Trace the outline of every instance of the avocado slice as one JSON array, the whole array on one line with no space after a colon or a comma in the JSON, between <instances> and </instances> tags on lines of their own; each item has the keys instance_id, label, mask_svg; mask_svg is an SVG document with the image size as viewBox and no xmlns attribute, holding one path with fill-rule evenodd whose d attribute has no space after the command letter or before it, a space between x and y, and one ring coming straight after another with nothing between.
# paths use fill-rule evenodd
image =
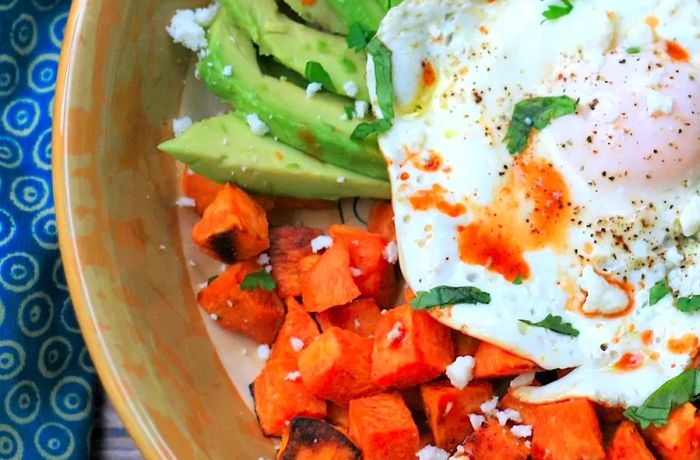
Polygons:
<instances>
[{"instance_id":1,"label":"avocado slice","mask_svg":"<svg viewBox=\"0 0 700 460\"><path fill-rule=\"evenodd\" d=\"M358 23L368 30L377 31L381 21L388 10L389 0L326 0L336 11L348 27L354 23Z\"/></svg>"},{"instance_id":2,"label":"avocado slice","mask_svg":"<svg viewBox=\"0 0 700 460\"><path fill-rule=\"evenodd\" d=\"M198 64L199 73L213 92L233 104L240 116L255 113L270 127L272 135L287 144L329 163L357 172L363 175L380 179L388 179L385 161L375 141L353 141L351 135L359 120L342 120L346 99L330 94L318 94L309 100L304 90L287 81L264 75L260 71L253 45L243 31L237 27L232 17L219 11L208 32L208 53ZM229 66L233 67L230 72L223 72Z\"/></svg>"},{"instance_id":3,"label":"avocado slice","mask_svg":"<svg viewBox=\"0 0 700 460\"><path fill-rule=\"evenodd\" d=\"M304 0L284 0L284 3L290 7L293 11L306 21L317 25L323 29L341 35L347 35L348 29L346 25L341 19L333 8L324 0L317 0L310 4Z\"/></svg>"},{"instance_id":4,"label":"avocado slice","mask_svg":"<svg viewBox=\"0 0 700 460\"><path fill-rule=\"evenodd\" d=\"M355 197L390 198L390 187L388 182L367 177L320 161L298 150L275 141L269 137L263 137L253 134L247 124L236 115L230 113L217 116L195 123L178 137L160 144L159 149L185 163L194 171L218 182L234 182L251 192L275 195L336 200L342 198Z\"/></svg>"},{"instance_id":5,"label":"avocado slice","mask_svg":"<svg viewBox=\"0 0 700 460\"><path fill-rule=\"evenodd\" d=\"M279 62L305 76L307 62L319 62L331 78L334 88L324 88L345 96L344 85L349 81L355 82L358 91L353 97L364 100L370 100L365 78L366 55L349 49L345 38L340 36L320 31L293 21L280 13L275 0L223 0L222 3L229 15L233 16L238 24L258 46L261 54L274 56Z\"/></svg>"}]
</instances>

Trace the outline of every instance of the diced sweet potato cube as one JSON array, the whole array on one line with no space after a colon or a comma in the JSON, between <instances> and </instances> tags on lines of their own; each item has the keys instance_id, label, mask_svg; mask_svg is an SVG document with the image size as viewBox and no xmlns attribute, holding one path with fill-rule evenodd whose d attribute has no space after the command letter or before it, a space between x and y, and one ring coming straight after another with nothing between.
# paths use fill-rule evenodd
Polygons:
<instances>
[{"instance_id":1,"label":"diced sweet potato cube","mask_svg":"<svg viewBox=\"0 0 700 460\"><path fill-rule=\"evenodd\" d=\"M468 415L480 411L480 405L492 398L493 392L491 384L484 381L474 381L461 390L446 381L439 381L421 385L421 392L424 406L430 428L433 435L435 445L450 452L472 432L472 427Z\"/></svg>"},{"instance_id":2,"label":"diced sweet potato cube","mask_svg":"<svg viewBox=\"0 0 700 460\"><path fill-rule=\"evenodd\" d=\"M419 442L419 433L409 410L398 393L385 393L350 401L349 412L350 436L355 441L362 451L364 460L415 460Z\"/></svg>"},{"instance_id":3,"label":"diced sweet potato cube","mask_svg":"<svg viewBox=\"0 0 700 460\"><path fill-rule=\"evenodd\" d=\"M464 446L465 453L470 459L479 460L525 460L529 458L530 450L522 439L518 438L506 427L502 426L495 420L491 419L467 437Z\"/></svg>"},{"instance_id":4,"label":"diced sweet potato cube","mask_svg":"<svg viewBox=\"0 0 700 460\"><path fill-rule=\"evenodd\" d=\"M308 271L303 273L301 277L301 289L304 306L309 312L320 312L333 307L346 304L360 296L360 292L352 277L350 262L350 256L347 246L340 241L335 241L330 249L320 256L314 266Z\"/></svg>"},{"instance_id":5,"label":"diced sweet potato cube","mask_svg":"<svg viewBox=\"0 0 700 460\"><path fill-rule=\"evenodd\" d=\"M285 313L283 304L275 292L266 290L260 287L250 290L241 290L240 285L246 275L263 270L255 261L247 261L231 265L198 294L197 299L200 305L222 326L228 329L248 336L260 343L272 343L276 336L284 320Z\"/></svg>"},{"instance_id":6,"label":"diced sweet potato cube","mask_svg":"<svg viewBox=\"0 0 700 460\"><path fill-rule=\"evenodd\" d=\"M280 449L277 456L277 460L361 460L361 450L344 434L325 421L314 418L304 417L295 417L283 434Z\"/></svg>"},{"instance_id":7,"label":"diced sweet potato cube","mask_svg":"<svg viewBox=\"0 0 700 460\"><path fill-rule=\"evenodd\" d=\"M381 315L380 310L375 300L371 298L360 298L346 305L332 308L316 314L316 319L321 327L324 331L334 326L344 329L350 330L366 337L374 336L373 335Z\"/></svg>"},{"instance_id":8,"label":"diced sweet potato cube","mask_svg":"<svg viewBox=\"0 0 700 460\"><path fill-rule=\"evenodd\" d=\"M444 373L446 368L454 359L454 351L450 330L438 322L425 311L415 311L408 304L386 312L380 319L375 332L375 339L372 357L372 381L381 386L392 386L403 388L427 382Z\"/></svg>"},{"instance_id":9,"label":"diced sweet potato cube","mask_svg":"<svg viewBox=\"0 0 700 460\"><path fill-rule=\"evenodd\" d=\"M333 425L346 433L349 433L349 418L348 407L339 405L332 402L329 402L328 404L326 420Z\"/></svg>"},{"instance_id":10,"label":"diced sweet potato cube","mask_svg":"<svg viewBox=\"0 0 700 460\"><path fill-rule=\"evenodd\" d=\"M394 221L394 215L392 205L390 201L378 200L373 203L371 208L367 228L369 232L378 234L385 238L386 241L396 240L395 226Z\"/></svg>"},{"instance_id":11,"label":"diced sweet potato cube","mask_svg":"<svg viewBox=\"0 0 700 460\"><path fill-rule=\"evenodd\" d=\"M314 396L303 384L298 375L297 359L291 358L270 359L253 383L253 393L256 413L263 433L268 436L281 436L286 426L295 416L305 416L319 418L324 418L326 414L326 402Z\"/></svg>"},{"instance_id":12,"label":"diced sweet potato cube","mask_svg":"<svg viewBox=\"0 0 700 460\"><path fill-rule=\"evenodd\" d=\"M526 414L520 412L525 420L531 419L533 433L532 440L532 460L601 460L605 459L599 422L596 415L593 403L585 399L572 399L564 401L530 406Z\"/></svg>"},{"instance_id":13,"label":"diced sweet potato cube","mask_svg":"<svg viewBox=\"0 0 700 460\"><path fill-rule=\"evenodd\" d=\"M686 403L672 410L667 424L660 427L651 425L643 431L646 437L663 460L700 460L700 418L694 405L690 403Z\"/></svg>"},{"instance_id":14,"label":"diced sweet potato cube","mask_svg":"<svg viewBox=\"0 0 700 460\"><path fill-rule=\"evenodd\" d=\"M227 183L219 192L214 200L206 209L202 218L192 229L193 240L210 255L226 263L231 263L255 257L269 247L268 220L264 209L240 188Z\"/></svg>"},{"instance_id":15,"label":"diced sweet potato cube","mask_svg":"<svg viewBox=\"0 0 700 460\"><path fill-rule=\"evenodd\" d=\"M311 241L323 233L320 229L301 227L286 226L284 227L274 227L270 229L270 248L269 252L272 268L272 275L276 279L278 292L281 297L300 296L301 292L300 278L301 272L300 262L305 256L312 256Z\"/></svg>"},{"instance_id":16,"label":"diced sweet potato cube","mask_svg":"<svg viewBox=\"0 0 700 460\"><path fill-rule=\"evenodd\" d=\"M618 426L607 450L607 460L654 460L654 457L647 447L644 440L638 431L636 425L629 420L625 420Z\"/></svg>"},{"instance_id":17,"label":"diced sweet potato cube","mask_svg":"<svg viewBox=\"0 0 700 460\"><path fill-rule=\"evenodd\" d=\"M195 201L195 210L200 216L204 214L205 209L213 202L217 195L224 185L216 182L202 175L193 172L187 167L182 178L182 182L183 194Z\"/></svg>"},{"instance_id":18,"label":"diced sweet potato cube","mask_svg":"<svg viewBox=\"0 0 700 460\"><path fill-rule=\"evenodd\" d=\"M474 356L479 348L481 342L477 339L463 333L459 331L453 330L452 332L452 336L455 347L455 352L456 356Z\"/></svg>"},{"instance_id":19,"label":"diced sweet potato cube","mask_svg":"<svg viewBox=\"0 0 700 460\"><path fill-rule=\"evenodd\" d=\"M527 372L535 371L538 367L535 363L529 360L515 355L495 345L482 341L474 356L475 360L474 375L477 378L491 378L496 377L511 376Z\"/></svg>"},{"instance_id":20,"label":"diced sweet potato cube","mask_svg":"<svg viewBox=\"0 0 700 460\"><path fill-rule=\"evenodd\" d=\"M287 307L287 312L272 349L271 358L284 356L291 357L297 357L303 348L309 345L314 339L320 335L318 326L314 320L304 307L297 302L295 298L290 297L285 300Z\"/></svg>"},{"instance_id":21,"label":"diced sweet potato cube","mask_svg":"<svg viewBox=\"0 0 700 460\"><path fill-rule=\"evenodd\" d=\"M338 404L346 405L350 399L369 395L379 391L378 387L371 382L370 377L372 346L372 340L352 332L335 327L331 327L322 334L300 353L298 360L299 368L304 385L317 397L330 400Z\"/></svg>"}]
</instances>

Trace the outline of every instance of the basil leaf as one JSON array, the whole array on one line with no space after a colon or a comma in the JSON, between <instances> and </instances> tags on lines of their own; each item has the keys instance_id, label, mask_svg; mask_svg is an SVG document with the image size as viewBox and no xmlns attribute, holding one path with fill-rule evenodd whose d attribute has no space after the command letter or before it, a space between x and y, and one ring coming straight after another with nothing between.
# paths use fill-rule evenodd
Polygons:
<instances>
[{"instance_id":1,"label":"basil leaf","mask_svg":"<svg viewBox=\"0 0 700 460\"><path fill-rule=\"evenodd\" d=\"M541 14L545 17L545 21L557 19L567 15L573 10L573 5L570 0L560 0L564 4L563 6L555 4L549 5L547 10Z\"/></svg>"},{"instance_id":2,"label":"basil leaf","mask_svg":"<svg viewBox=\"0 0 700 460\"><path fill-rule=\"evenodd\" d=\"M518 102L515 106L512 118L506 135L504 140L507 144L508 149L511 154L516 154L521 152L527 147L532 127L540 131L547 126L552 120L575 112L579 101L566 96L555 96L553 97L540 97L528 99Z\"/></svg>"},{"instance_id":3,"label":"basil leaf","mask_svg":"<svg viewBox=\"0 0 700 460\"><path fill-rule=\"evenodd\" d=\"M649 295L649 306L653 306L659 301L671 292L671 290L668 285L665 279L657 281L650 290Z\"/></svg>"},{"instance_id":4,"label":"basil leaf","mask_svg":"<svg viewBox=\"0 0 700 460\"><path fill-rule=\"evenodd\" d=\"M322 84L323 88L329 91L335 91L335 87L332 82L330 76L320 63L313 61L307 61L305 69L305 74L308 81Z\"/></svg>"},{"instance_id":5,"label":"basil leaf","mask_svg":"<svg viewBox=\"0 0 700 460\"><path fill-rule=\"evenodd\" d=\"M579 331L572 326L572 324L564 322L562 317L548 314L546 318L538 322L533 322L528 320L520 319L518 320L525 324L536 327L540 327L548 329L561 334L576 337L579 335Z\"/></svg>"},{"instance_id":6,"label":"basil leaf","mask_svg":"<svg viewBox=\"0 0 700 460\"><path fill-rule=\"evenodd\" d=\"M351 135L351 140L361 140L366 138L371 135L383 133L387 131L392 128L392 123L388 120L384 119L380 119L370 122L366 122L358 124L355 128Z\"/></svg>"},{"instance_id":7,"label":"basil leaf","mask_svg":"<svg viewBox=\"0 0 700 460\"><path fill-rule=\"evenodd\" d=\"M673 408L696 399L700 397L700 369L696 368L686 370L679 375L671 379L666 382L647 398L641 406L630 406L624 411L624 415L628 418L640 424L642 428L646 428L651 424L658 426L665 425L668 421L670 412Z\"/></svg>"},{"instance_id":8,"label":"basil leaf","mask_svg":"<svg viewBox=\"0 0 700 460\"><path fill-rule=\"evenodd\" d=\"M349 27L348 33L346 38L347 40L348 48L353 49L357 52L359 52L365 49L371 38L375 33L365 28L362 24L358 23L352 23Z\"/></svg>"},{"instance_id":9,"label":"basil leaf","mask_svg":"<svg viewBox=\"0 0 700 460\"><path fill-rule=\"evenodd\" d=\"M517 285L521 285L523 280L521 275L517 275L515 279L512 282L512 284Z\"/></svg>"},{"instance_id":10,"label":"basil leaf","mask_svg":"<svg viewBox=\"0 0 700 460\"><path fill-rule=\"evenodd\" d=\"M213 281L217 279L219 275L212 275L214 276L210 276L207 280L207 285L210 285Z\"/></svg>"},{"instance_id":11,"label":"basil leaf","mask_svg":"<svg viewBox=\"0 0 700 460\"><path fill-rule=\"evenodd\" d=\"M354 110L353 106L347 105L345 106L344 107L344 111L346 116L348 120L352 120L354 117Z\"/></svg>"},{"instance_id":12,"label":"basil leaf","mask_svg":"<svg viewBox=\"0 0 700 460\"><path fill-rule=\"evenodd\" d=\"M375 36L368 44L366 48L367 53L372 57L374 65L377 100L380 109L384 118L390 121L394 118L393 99L392 64L392 52Z\"/></svg>"},{"instance_id":13,"label":"basil leaf","mask_svg":"<svg viewBox=\"0 0 700 460\"><path fill-rule=\"evenodd\" d=\"M241 290L254 290L258 288L261 288L268 291L273 291L276 287L276 281L269 272L263 269L262 271L251 273L246 275L240 285Z\"/></svg>"},{"instance_id":14,"label":"basil leaf","mask_svg":"<svg viewBox=\"0 0 700 460\"><path fill-rule=\"evenodd\" d=\"M414 309L420 310L435 307L440 307L457 304L488 304L491 300L490 294L475 287L469 286L459 287L443 286L439 286L426 291L419 291L414 299L409 302Z\"/></svg>"},{"instance_id":15,"label":"basil leaf","mask_svg":"<svg viewBox=\"0 0 700 460\"><path fill-rule=\"evenodd\" d=\"M632 54L637 54L641 52L641 48L637 46L633 47L630 47L626 49L627 53Z\"/></svg>"},{"instance_id":16,"label":"basil leaf","mask_svg":"<svg viewBox=\"0 0 700 460\"><path fill-rule=\"evenodd\" d=\"M678 298L676 301L676 305L677 309L683 312L693 312L700 311L700 295L693 295L691 296Z\"/></svg>"}]
</instances>

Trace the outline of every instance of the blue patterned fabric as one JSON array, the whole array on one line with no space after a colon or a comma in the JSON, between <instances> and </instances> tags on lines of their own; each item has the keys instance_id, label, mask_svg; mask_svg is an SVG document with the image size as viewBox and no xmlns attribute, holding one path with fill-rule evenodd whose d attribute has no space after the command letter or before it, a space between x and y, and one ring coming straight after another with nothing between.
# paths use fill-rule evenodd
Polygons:
<instances>
[{"instance_id":1,"label":"blue patterned fabric","mask_svg":"<svg viewBox=\"0 0 700 460\"><path fill-rule=\"evenodd\" d=\"M80 333L68 292L58 249L51 183L51 115L60 47L70 0L0 0L0 459L61 459L86 458L96 375Z\"/></svg>"}]
</instances>

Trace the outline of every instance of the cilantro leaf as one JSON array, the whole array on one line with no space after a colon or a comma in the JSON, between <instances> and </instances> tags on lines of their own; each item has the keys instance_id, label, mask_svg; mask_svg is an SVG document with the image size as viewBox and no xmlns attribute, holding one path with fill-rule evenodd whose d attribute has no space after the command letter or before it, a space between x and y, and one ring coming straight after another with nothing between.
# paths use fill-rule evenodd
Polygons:
<instances>
[{"instance_id":1,"label":"cilantro leaf","mask_svg":"<svg viewBox=\"0 0 700 460\"><path fill-rule=\"evenodd\" d=\"M541 14L545 17L545 21L550 20L554 20L560 18L569 14L573 9L573 5L570 0L560 0L565 5L550 4L547 9Z\"/></svg>"},{"instance_id":2,"label":"cilantro leaf","mask_svg":"<svg viewBox=\"0 0 700 460\"><path fill-rule=\"evenodd\" d=\"M353 49L357 52L359 52L366 48L366 47L374 33L366 28L360 23L353 23L349 25L348 33L346 38L347 40L348 48Z\"/></svg>"},{"instance_id":3,"label":"cilantro leaf","mask_svg":"<svg viewBox=\"0 0 700 460\"><path fill-rule=\"evenodd\" d=\"M392 128L392 124L389 120L383 119L379 119L371 122L366 122L358 124L355 128L351 135L351 140L360 140L364 139L369 136L375 134L379 134L383 133L387 131Z\"/></svg>"},{"instance_id":4,"label":"cilantro leaf","mask_svg":"<svg viewBox=\"0 0 700 460\"><path fill-rule=\"evenodd\" d=\"M641 52L641 48L637 46L633 47L630 47L626 49L627 53L632 54L637 54Z\"/></svg>"},{"instance_id":5,"label":"cilantro leaf","mask_svg":"<svg viewBox=\"0 0 700 460\"><path fill-rule=\"evenodd\" d=\"M262 271L247 274L244 278L240 285L241 290L254 290L258 288L261 288L268 291L273 291L276 287L276 281L269 272L263 269Z\"/></svg>"},{"instance_id":6,"label":"cilantro leaf","mask_svg":"<svg viewBox=\"0 0 700 460\"><path fill-rule=\"evenodd\" d=\"M539 97L528 99L518 102L515 106L512 118L506 135L504 140L507 144L508 149L511 154L516 154L521 152L527 147L532 127L540 131L547 126L552 120L575 112L579 102L567 96L555 96L553 97Z\"/></svg>"},{"instance_id":7,"label":"cilantro leaf","mask_svg":"<svg viewBox=\"0 0 700 460\"><path fill-rule=\"evenodd\" d=\"M213 281L217 279L219 275L212 275L214 276L210 276L207 280L207 285L211 284Z\"/></svg>"},{"instance_id":8,"label":"cilantro leaf","mask_svg":"<svg viewBox=\"0 0 700 460\"><path fill-rule=\"evenodd\" d=\"M512 282L512 284L517 285L521 285L523 280L521 275L517 275L515 279Z\"/></svg>"},{"instance_id":9,"label":"cilantro leaf","mask_svg":"<svg viewBox=\"0 0 700 460\"><path fill-rule=\"evenodd\" d=\"M335 87L332 81L330 76L320 63L313 61L307 61L305 69L305 75L308 81L313 82L320 83L323 87L325 89L329 91L335 91Z\"/></svg>"},{"instance_id":10,"label":"cilantro leaf","mask_svg":"<svg viewBox=\"0 0 700 460\"><path fill-rule=\"evenodd\" d=\"M650 290L649 295L649 307L654 305L668 294L672 292L668 285L665 279L657 281Z\"/></svg>"},{"instance_id":11,"label":"cilantro leaf","mask_svg":"<svg viewBox=\"0 0 700 460\"><path fill-rule=\"evenodd\" d=\"M392 53L379 39L375 37L367 45L366 50L373 60L375 77L377 100L380 109L384 118L390 121L394 118L393 97L392 62Z\"/></svg>"},{"instance_id":12,"label":"cilantro leaf","mask_svg":"<svg viewBox=\"0 0 700 460\"><path fill-rule=\"evenodd\" d=\"M457 304L488 304L491 300L490 294L475 287L469 286L459 287L443 286L439 286L426 291L419 291L416 296L410 303L413 308L418 310Z\"/></svg>"},{"instance_id":13,"label":"cilantro leaf","mask_svg":"<svg viewBox=\"0 0 700 460\"><path fill-rule=\"evenodd\" d=\"M352 120L354 117L354 110L353 106L349 105L345 105L347 106L344 106L344 111L346 116L348 120Z\"/></svg>"},{"instance_id":14,"label":"cilantro leaf","mask_svg":"<svg viewBox=\"0 0 700 460\"><path fill-rule=\"evenodd\" d=\"M676 305L677 309L683 312L693 312L700 311L700 295L693 295L691 296L678 298L676 301Z\"/></svg>"},{"instance_id":15,"label":"cilantro leaf","mask_svg":"<svg viewBox=\"0 0 700 460\"><path fill-rule=\"evenodd\" d=\"M518 320L525 324L536 327L540 327L548 329L561 334L576 337L579 335L579 331L573 327L571 323L567 323L563 321L562 317L548 314L546 318L538 322L533 322L528 320L520 319Z\"/></svg>"},{"instance_id":16,"label":"cilantro leaf","mask_svg":"<svg viewBox=\"0 0 700 460\"><path fill-rule=\"evenodd\" d=\"M630 406L625 410L624 415L628 418L640 424L643 429L652 424L659 426L665 425L668 421L670 412L673 408L688 402L695 400L700 397L700 369L694 368L686 370L679 375L667 381L646 399L642 405L638 406Z\"/></svg>"}]
</instances>

